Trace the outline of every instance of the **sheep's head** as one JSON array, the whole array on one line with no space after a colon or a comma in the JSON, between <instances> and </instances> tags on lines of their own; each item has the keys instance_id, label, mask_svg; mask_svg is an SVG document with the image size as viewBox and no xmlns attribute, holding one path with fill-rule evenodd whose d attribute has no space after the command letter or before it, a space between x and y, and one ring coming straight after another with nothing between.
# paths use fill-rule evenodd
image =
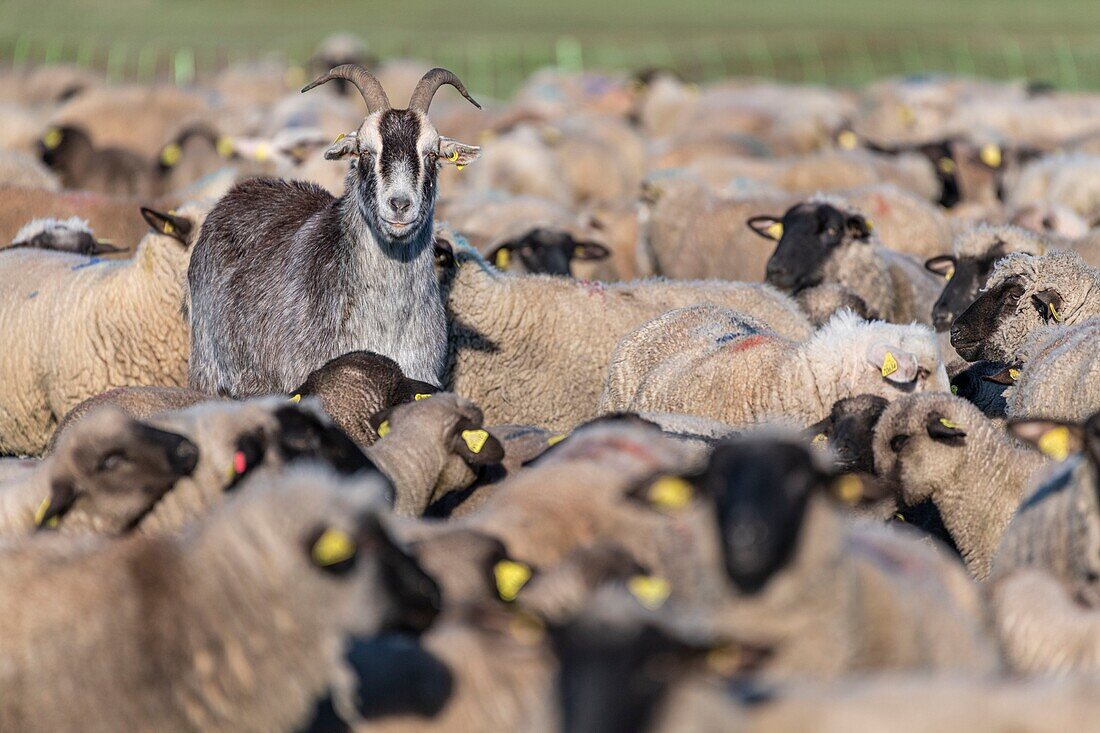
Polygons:
<instances>
[{"instance_id":1,"label":"sheep's head","mask_svg":"<svg viewBox=\"0 0 1100 733\"><path fill-rule=\"evenodd\" d=\"M846 471L856 471L871 474L875 472L872 443L875 426L888 404L886 399L877 395L864 394L839 400L833 406L829 416L806 429L807 436L814 445L827 445L831 450L837 466Z\"/></svg>"},{"instance_id":2,"label":"sheep's head","mask_svg":"<svg viewBox=\"0 0 1100 733\"><path fill-rule=\"evenodd\" d=\"M825 265L838 249L847 244L863 245L870 243L872 229L869 221L861 214L843 211L826 202L811 201L794 205L780 218L769 216L757 216L748 220L747 225L760 236L778 242L775 251L767 263L766 281L777 288L795 293L823 282Z\"/></svg>"},{"instance_id":3,"label":"sheep's head","mask_svg":"<svg viewBox=\"0 0 1100 733\"><path fill-rule=\"evenodd\" d=\"M496 243L486 256L498 269L524 272L571 276L570 264L574 261L605 260L610 254L609 250L601 244L588 241L579 241L567 231L537 227L518 236ZM518 267L513 265L513 260L517 261Z\"/></svg>"},{"instance_id":4,"label":"sheep's head","mask_svg":"<svg viewBox=\"0 0 1100 733\"><path fill-rule=\"evenodd\" d=\"M437 68L426 73L413 92L407 109L393 109L380 83L369 71L358 65L349 64L337 67L303 88L303 92L332 80L345 79L358 88L368 108L368 114L356 132L339 137L324 155L331 160L354 158L354 182L348 188L357 199L360 212L373 231L382 233L387 240L401 242L414 241L426 226L430 227L435 203L438 171L443 164L465 167L479 156L480 149L440 135L428 117L428 108L438 88L446 84L453 86L474 105L480 107L468 94L462 82L451 72Z\"/></svg>"}]
</instances>

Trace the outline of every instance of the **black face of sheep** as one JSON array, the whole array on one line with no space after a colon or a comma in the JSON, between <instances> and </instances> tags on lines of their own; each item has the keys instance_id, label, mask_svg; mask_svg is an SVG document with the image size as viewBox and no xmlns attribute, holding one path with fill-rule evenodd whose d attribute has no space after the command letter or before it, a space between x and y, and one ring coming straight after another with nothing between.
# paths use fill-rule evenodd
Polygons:
<instances>
[{"instance_id":1,"label":"black face of sheep","mask_svg":"<svg viewBox=\"0 0 1100 733\"><path fill-rule=\"evenodd\" d=\"M984 351L984 343L987 338L997 331L1001 323L1015 312L1024 293L1024 287L1019 277L1009 277L994 287L980 294L952 324L950 332L950 342L964 360L973 362L986 358Z\"/></svg>"},{"instance_id":2,"label":"black face of sheep","mask_svg":"<svg viewBox=\"0 0 1100 733\"><path fill-rule=\"evenodd\" d=\"M289 404L274 413L279 426L276 441L277 449L285 462L306 459L320 461L342 474L352 474L367 470L376 470L374 465L354 442L337 425L321 420L316 414L300 408L295 404Z\"/></svg>"},{"instance_id":3,"label":"black face of sheep","mask_svg":"<svg viewBox=\"0 0 1100 733\"><path fill-rule=\"evenodd\" d=\"M956 317L964 311L976 298L988 279L996 262L1001 256L1000 247L994 247L989 256L980 259L967 257L959 258L949 255L930 258L925 264L926 269L945 278L945 286L933 307L932 314L934 328L939 332L947 331Z\"/></svg>"},{"instance_id":4,"label":"black face of sheep","mask_svg":"<svg viewBox=\"0 0 1100 733\"><path fill-rule=\"evenodd\" d=\"M1019 375L1021 368L1017 365L1007 365L999 362L979 361L954 376L951 381L951 389L953 394L972 403L988 416L1004 416L1008 405L1004 395L1005 387L1012 384Z\"/></svg>"},{"instance_id":5,"label":"black face of sheep","mask_svg":"<svg viewBox=\"0 0 1100 733\"><path fill-rule=\"evenodd\" d=\"M407 109L393 109L385 92L375 77L362 66L344 65L336 67L304 88L303 92L332 80L347 80L358 88L370 112L356 133L340 137L324 154L328 160L356 157L355 197L361 213L372 230L382 233L387 240L398 242L418 241L425 226L431 221L435 202L438 171L443 162L463 167L479 156L480 149L439 135L427 116L429 105L439 87L446 84L453 86L472 104L481 107L467 92L462 82L451 72L435 68L425 75L414 90Z\"/></svg>"},{"instance_id":6,"label":"black face of sheep","mask_svg":"<svg viewBox=\"0 0 1100 733\"><path fill-rule=\"evenodd\" d=\"M872 231L867 221L862 215L845 213L826 203L803 203L790 208L779 221L772 217L753 217L747 223L757 234L769 239L778 239L778 244L766 267L766 282L782 290L795 293L821 283L823 266L834 250L847 240L868 241Z\"/></svg>"},{"instance_id":7,"label":"black face of sheep","mask_svg":"<svg viewBox=\"0 0 1100 733\"><path fill-rule=\"evenodd\" d=\"M38 147L39 156L43 163L52 169L63 170L68 170L75 161L83 160L92 154L94 147L90 137L83 129L73 126L68 125L49 129L43 136L39 142Z\"/></svg>"},{"instance_id":8,"label":"black face of sheep","mask_svg":"<svg viewBox=\"0 0 1100 733\"><path fill-rule=\"evenodd\" d=\"M950 143L946 140L922 145L916 149L929 160L934 167L941 189L939 204L946 208L954 207L961 198L957 174L957 166Z\"/></svg>"},{"instance_id":9,"label":"black face of sheep","mask_svg":"<svg viewBox=\"0 0 1100 733\"><path fill-rule=\"evenodd\" d=\"M609 250L601 244L587 241L578 241L568 232L543 228L537 228L529 231L517 238L500 243L486 256L498 269L507 270L513 256L519 260L525 272L567 276L572 275L570 266L573 261L596 261L606 259L610 254Z\"/></svg>"},{"instance_id":10,"label":"black face of sheep","mask_svg":"<svg viewBox=\"0 0 1100 733\"><path fill-rule=\"evenodd\" d=\"M865 394L840 400L834 404L829 417L805 430L811 441L818 440L818 436L824 436L836 457L837 469L846 472L874 473L873 444L873 431L888 403L886 399L873 395Z\"/></svg>"}]
</instances>

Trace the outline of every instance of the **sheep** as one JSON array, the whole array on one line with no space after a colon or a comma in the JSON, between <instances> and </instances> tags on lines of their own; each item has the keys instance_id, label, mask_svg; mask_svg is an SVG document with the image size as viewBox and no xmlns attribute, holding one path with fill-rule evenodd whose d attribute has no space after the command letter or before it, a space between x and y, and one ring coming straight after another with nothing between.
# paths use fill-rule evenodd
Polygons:
<instances>
[{"instance_id":1,"label":"sheep","mask_svg":"<svg viewBox=\"0 0 1100 733\"><path fill-rule=\"evenodd\" d=\"M708 417L736 426L763 422L776 417L787 417L806 425L824 418L838 399L861 394L874 394L891 400L906 392L948 391L949 385L937 344L930 330L918 325L902 326L877 322L866 322L843 310L806 342L796 343L753 319L719 306L701 305L671 311L637 328L620 341L610 361L605 389L598 406L601 412L626 410L683 412Z\"/></svg>"},{"instance_id":2,"label":"sheep","mask_svg":"<svg viewBox=\"0 0 1100 733\"><path fill-rule=\"evenodd\" d=\"M872 219L875 233L884 246L892 250L924 259L944 251L952 243L953 233L951 225L940 209L923 198L893 184L881 184L856 189L846 190L834 193L853 209L863 213Z\"/></svg>"},{"instance_id":3,"label":"sheep","mask_svg":"<svg viewBox=\"0 0 1100 733\"><path fill-rule=\"evenodd\" d=\"M458 246L444 288L451 329L451 363L447 388L480 405L489 424L535 424L560 432L594 416L608 362L619 338L645 321L669 309L706 301L725 305L760 318L779 333L795 340L810 336L810 324L792 301L768 286L715 281L689 282L646 280L605 285L545 276L515 276L498 273L468 246ZM558 314L552 322L545 319L550 314ZM588 327L598 321L600 328Z\"/></svg>"},{"instance_id":4,"label":"sheep","mask_svg":"<svg viewBox=\"0 0 1100 733\"><path fill-rule=\"evenodd\" d=\"M432 623L441 603L437 586L392 538L377 507L378 479L343 484L319 472L299 472L236 500L183 535L138 536L114 543L75 543L41 538L7 550L0 578L5 597L19 600L4 615L0 654L6 661L0 679L8 694L0 711L0 729L21 731L154 729L161 730L256 731L291 730L308 721L317 700L342 678L341 650L350 634L362 639L400 628L423 630ZM27 603L31 598L58 598L63 593L80 601ZM53 697L62 690L64 705Z\"/></svg>"},{"instance_id":5,"label":"sheep","mask_svg":"<svg viewBox=\"0 0 1100 733\"><path fill-rule=\"evenodd\" d=\"M772 651L761 672L767 677L792 675L831 678L855 671L880 670L952 670L976 673L997 671L999 664L994 646L984 633L978 590L955 559L903 529L847 521L827 497L836 477L803 442L781 434L741 438L718 446L704 471L681 476L712 514L711 528L720 546L720 559L710 564L714 579L724 590L710 625L716 633Z\"/></svg>"},{"instance_id":6,"label":"sheep","mask_svg":"<svg viewBox=\"0 0 1100 733\"><path fill-rule=\"evenodd\" d=\"M140 522L162 496L194 471L199 459L199 448L185 437L136 421L118 410L104 409L74 429L49 457L29 471L0 483L0 535L27 535L36 528L57 527L60 532L91 532L114 535L125 533Z\"/></svg>"},{"instance_id":7,"label":"sheep","mask_svg":"<svg viewBox=\"0 0 1100 733\"><path fill-rule=\"evenodd\" d=\"M749 221L750 227L763 237L779 241L767 265L766 282L792 293L823 283L839 283L862 299L870 310L895 323L931 323L931 306L940 290L936 278L911 257L887 249L880 244L867 218L837 201L818 196L787 210L782 217L758 216Z\"/></svg>"},{"instance_id":8,"label":"sheep","mask_svg":"<svg viewBox=\"0 0 1100 733\"><path fill-rule=\"evenodd\" d=\"M13 150L6 150L0 145L0 187L12 186L57 191L61 189L61 184L57 176L36 159L27 153Z\"/></svg>"},{"instance_id":9,"label":"sheep","mask_svg":"<svg viewBox=\"0 0 1100 733\"><path fill-rule=\"evenodd\" d=\"M12 240L9 248L29 247L39 249L46 249L88 256L93 256L125 252L127 248L120 248L107 241L97 239L85 220L75 217L62 220L54 218L36 219L29 222L20 229Z\"/></svg>"},{"instance_id":10,"label":"sheep","mask_svg":"<svg viewBox=\"0 0 1100 733\"><path fill-rule=\"evenodd\" d=\"M0 251L0 277L9 284L0 289L0 329L5 345L0 363L8 387L0 398L0 453L31 454L42 452L61 417L77 403L112 387L131 384L181 385L185 382L188 356L187 326L180 313L190 241L201 225L204 209L199 205L190 205L174 215L143 209L143 215L155 230L141 241L132 260L107 262L69 254L22 249Z\"/></svg>"},{"instance_id":11,"label":"sheep","mask_svg":"<svg viewBox=\"0 0 1100 733\"><path fill-rule=\"evenodd\" d=\"M1100 408L1100 394L1097 383L1100 354L1096 353L1100 332L1100 318L1091 318L1068 327L1052 326L1038 329L1031 337L1024 349L1025 364L1014 371L1007 369L1011 386L1005 413L1012 418L1049 418L1070 421L1081 421Z\"/></svg>"},{"instance_id":12,"label":"sheep","mask_svg":"<svg viewBox=\"0 0 1100 733\"><path fill-rule=\"evenodd\" d=\"M567 231L549 229L540 227L523 231L515 237L493 242L486 252L487 259L495 264L499 270L511 272L571 276L574 262L591 262L605 260L610 256L610 251L598 242L579 240Z\"/></svg>"},{"instance_id":13,"label":"sheep","mask_svg":"<svg viewBox=\"0 0 1100 733\"><path fill-rule=\"evenodd\" d=\"M1002 535L1023 499L1032 475L1045 464L1040 452L1016 444L1000 427L963 399L944 394L914 394L900 397L885 409L874 431L874 462L877 469L897 490L900 502L910 507L930 500L937 508L944 524L972 575L979 580L985 579Z\"/></svg>"},{"instance_id":14,"label":"sheep","mask_svg":"<svg viewBox=\"0 0 1100 733\"><path fill-rule=\"evenodd\" d=\"M963 359L971 362L983 359L1011 363L1021 363L1022 352L1032 332L1045 325L1070 326L1100 314L1100 270L1089 266L1076 253L1053 250L1039 257L1022 254L1009 255L998 262L988 280L985 289L953 323L950 332L951 344Z\"/></svg>"},{"instance_id":15,"label":"sheep","mask_svg":"<svg viewBox=\"0 0 1100 733\"><path fill-rule=\"evenodd\" d=\"M815 327L820 327L839 311L845 309L849 310L865 320L881 320L877 313L872 313L863 299L844 286L832 283L810 287L798 292L794 297Z\"/></svg>"},{"instance_id":16,"label":"sheep","mask_svg":"<svg viewBox=\"0 0 1100 733\"><path fill-rule=\"evenodd\" d=\"M875 428L889 403L885 398L871 394L861 394L837 400L832 406L828 415L823 419L807 427L804 432L814 446L827 445L837 469L846 472L874 475L876 471L873 446Z\"/></svg>"},{"instance_id":17,"label":"sheep","mask_svg":"<svg viewBox=\"0 0 1100 733\"><path fill-rule=\"evenodd\" d=\"M972 403L996 424L1003 424L1007 418L1007 405L1006 392L1020 375L1020 369L998 362L978 361L951 377L951 390L953 394Z\"/></svg>"},{"instance_id":18,"label":"sheep","mask_svg":"<svg viewBox=\"0 0 1100 733\"><path fill-rule=\"evenodd\" d=\"M87 189L106 194L155 197L163 193L163 185L152 162L136 152L116 147L97 147L85 129L75 124L49 128L42 137L40 151L42 161L56 173L64 187L70 189Z\"/></svg>"},{"instance_id":19,"label":"sheep","mask_svg":"<svg viewBox=\"0 0 1100 733\"><path fill-rule=\"evenodd\" d=\"M1050 201L1066 205L1079 214L1087 218L1093 217L1100 209L1100 192L1095 173L1100 163L1100 156L1078 153L1065 153L1044 156L1026 165L1019 174L1019 179L1007 190L1006 203L1014 208L1038 201Z\"/></svg>"},{"instance_id":20,"label":"sheep","mask_svg":"<svg viewBox=\"0 0 1100 733\"><path fill-rule=\"evenodd\" d=\"M535 196L511 196L495 190L469 192L456 197L439 199L437 218L466 239L473 246L483 253L494 242L503 240L538 227L565 230L574 223L574 217L568 208L556 202Z\"/></svg>"},{"instance_id":21,"label":"sheep","mask_svg":"<svg viewBox=\"0 0 1100 733\"><path fill-rule=\"evenodd\" d=\"M303 88L303 92L334 79L346 79L359 88L369 112L356 134L339 138L325 154L328 159L357 158L347 174L345 195L338 200L315 185L260 178L239 184L215 205L196 243L188 274L191 296L191 355L188 380L192 388L237 397L290 390L311 371L335 356L363 347L395 359L407 376L437 385L441 380L447 349L447 323L433 267L432 224L438 169L445 163L466 166L478 157L479 149L438 135L426 114L434 94L444 83L453 86L476 106L460 80L447 70L435 69L425 74L411 97L408 110L393 110L380 84L364 67L339 66Z\"/></svg>"},{"instance_id":22,"label":"sheep","mask_svg":"<svg viewBox=\"0 0 1100 733\"><path fill-rule=\"evenodd\" d=\"M0 242L12 242L20 229L33 219L77 217L88 222L90 228L98 236L122 246L135 245L148 230L148 224L140 214L140 208L137 200L109 197L89 192L54 192L46 190L15 187L0 188ZM156 210L165 211L174 207L176 202L165 199L150 205Z\"/></svg>"}]
</instances>

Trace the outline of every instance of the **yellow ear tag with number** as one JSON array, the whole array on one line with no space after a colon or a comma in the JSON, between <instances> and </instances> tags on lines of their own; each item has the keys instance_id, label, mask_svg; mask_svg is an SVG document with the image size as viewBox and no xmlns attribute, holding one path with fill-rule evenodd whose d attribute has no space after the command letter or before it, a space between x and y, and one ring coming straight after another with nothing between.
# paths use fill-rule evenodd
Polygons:
<instances>
[{"instance_id":1,"label":"yellow ear tag with number","mask_svg":"<svg viewBox=\"0 0 1100 733\"><path fill-rule=\"evenodd\" d=\"M500 248L497 252L494 259L494 263L497 268L501 270L505 270L508 269L510 262L510 253L506 248Z\"/></svg>"},{"instance_id":2,"label":"yellow ear tag with number","mask_svg":"<svg viewBox=\"0 0 1100 733\"><path fill-rule=\"evenodd\" d=\"M858 144L858 139L855 133L850 130L844 130L838 135L837 140L838 145L843 149L848 150L852 150L856 148Z\"/></svg>"},{"instance_id":3,"label":"yellow ear tag with number","mask_svg":"<svg viewBox=\"0 0 1100 733\"><path fill-rule=\"evenodd\" d=\"M846 504L853 506L859 502L863 495L863 487L861 479L857 476L849 473L839 477L835 486L835 492L837 497Z\"/></svg>"},{"instance_id":4,"label":"yellow ear tag with number","mask_svg":"<svg viewBox=\"0 0 1100 733\"><path fill-rule=\"evenodd\" d=\"M498 594L503 601L513 601L532 576L532 571L530 567L522 563L509 560L501 560L494 566L493 572Z\"/></svg>"},{"instance_id":5,"label":"yellow ear tag with number","mask_svg":"<svg viewBox=\"0 0 1100 733\"><path fill-rule=\"evenodd\" d=\"M385 420L377 427L377 433L380 438L386 436L391 432L391 428L389 420Z\"/></svg>"},{"instance_id":6,"label":"yellow ear tag with number","mask_svg":"<svg viewBox=\"0 0 1100 733\"><path fill-rule=\"evenodd\" d=\"M658 576L636 575L628 580L627 587L632 596L643 606L650 610L655 610L661 607L670 596L671 588L667 580Z\"/></svg>"},{"instance_id":7,"label":"yellow ear tag with number","mask_svg":"<svg viewBox=\"0 0 1100 733\"><path fill-rule=\"evenodd\" d=\"M547 440L547 446L553 446L559 443L567 437L567 434L558 434L550 436Z\"/></svg>"},{"instance_id":8,"label":"yellow ear tag with number","mask_svg":"<svg viewBox=\"0 0 1100 733\"><path fill-rule=\"evenodd\" d=\"M828 442L828 436L824 433L817 433L813 438L810 443L815 447L823 450Z\"/></svg>"},{"instance_id":9,"label":"yellow ear tag with number","mask_svg":"<svg viewBox=\"0 0 1100 733\"><path fill-rule=\"evenodd\" d=\"M898 371L899 365L895 357L891 352L887 351L885 355L881 369L881 376L885 378Z\"/></svg>"},{"instance_id":10,"label":"yellow ear tag with number","mask_svg":"<svg viewBox=\"0 0 1100 733\"><path fill-rule=\"evenodd\" d=\"M43 144L47 149L52 150L56 149L61 144L63 137L63 133L58 129L54 128L47 131L42 140Z\"/></svg>"},{"instance_id":11,"label":"yellow ear tag with number","mask_svg":"<svg viewBox=\"0 0 1100 733\"><path fill-rule=\"evenodd\" d=\"M951 394L953 395L957 395L958 393L958 385L953 384L951 385L950 386Z\"/></svg>"},{"instance_id":12,"label":"yellow ear tag with number","mask_svg":"<svg viewBox=\"0 0 1100 733\"><path fill-rule=\"evenodd\" d=\"M1007 371L1011 380L1016 381L1020 378L1020 369L1015 368L1011 368Z\"/></svg>"},{"instance_id":13,"label":"yellow ear tag with number","mask_svg":"<svg viewBox=\"0 0 1100 733\"><path fill-rule=\"evenodd\" d=\"M680 509L688 505L694 493L693 487L684 479L672 476L665 476L656 480L650 487L648 493L648 499L653 505L663 509Z\"/></svg>"},{"instance_id":14,"label":"yellow ear tag with number","mask_svg":"<svg viewBox=\"0 0 1100 733\"><path fill-rule=\"evenodd\" d=\"M357 553L357 546L352 538L344 531L334 528L330 528L325 530L315 542L311 550L311 556L316 565L323 567L328 567L352 558Z\"/></svg>"},{"instance_id":15,"label":"yellow ear tag with number","mask_svg":"<svg viewBox=\"0 0 1100 733\"><path fill-rule=\"evenodd\" d=\"M980 152L980 158L983 163L989 167L995 169L1000 167L1002 163L1002 154L999 146L992 144L988 144L983 146Z\"/></svg>"},{"instance_id":16,"label":"yellow ear tag with number","mask_svg":"<svg viewBox=\"0 0 1100 733\"><path fill-rule=\"evenodd\" d=\"M35 512L34 521L36 527L43 527L43 521L51 505L50 498L44 499ZM46 521L45 526L52 528L58 527L59 517L55 516Z\"/></svg>"},{"instance_id":17,"label":"yellow ear tag with number","mask_svg":"<svg viewBox=\"0 0 1100 733\"><path fill-rule=\"evenodd\" d=\"M298 403L300 402L302 397L301 394L293 394L289 399L290 402L294 403Z\"/></svg>"},{"instance_id":18,"label":"yellow ear tag with number","mask_svg":"<svg viewBox=\"0 0 1100 733\"><path fill-rule=\"evenodd\" d=\"M769 237L775 240L781 239L783 232L783 225L781 222L777 222L767 227L764 231Z\"/></svg>"},{"instance_id":19,"label":"yellow ear tag with number","mask_svg":"<svg viewBox=\"0 0 1100 733\"><path fill-rule=\"evenodd\" d=\"M414 401L420 401L431 397L433 395L430 393L418 393L414 395Z\"/></svg>"},{"instance_id":20,"label":"yellow ear tag with number","mask_svg":"<svg viewBox=\"0 0 1100 733\"><path fill-rule=\"evenodd\" d=\"M224 158L228 158L233 154L235 147L233 140L226 136L220 136L216 142L216 150L219 156Z\"/></svg>"},{"instance_id":21,"label":"yellow ear tag with number","mask_svg":"<svg viewBox=\"0 0 1100 733\"><path fill-rule=\"evenodd\" d=\"M1048 303L1048 311L1051 317L1056 323L1060 323L1063 320L1058 311L1053 303Z\"/></svg>"},{"instance_id":22,"label":"yellow ear tag with number","mask_svg":"<svg viewBox=\"0 0 1100 733\"><path fill-rule=\"evenodd\" d=\"M959 429L960 427L958 424L946 418L940 418L939 420L940 424L946 428L951 429Z\"/></svg>"},{"instance_id":23,"label":"yellow ear tag with number","mask_svg":"<svg viewBox=\"0 0 1100 733\"><path fill-rule=\"evenodd\" d=\"M1070 452L1069 446L1070 438L1069 428L1063 426L1058 426L1047 431L1038 441L1037 446L1043 454L1057 461L1064 461L1068 456Z\"/></svg>"},{"instance_id":24,"label":"yellow ear tag with number","mask_svg":"<svg viewBox=\"0 0 1100 733\"><path fill-rule=\"evenodd\" d=\"M946 174L952 174L955 172L956 168L955 162L949 157L941 157L937 164L940 171Z\"/></svg>"},{"instance_id":25,"label":"yellow ear tag with number","mask_svg":"<svg viewBox=\"0 0 1100 733\"><path fill-rule=\"evenodd\" d=\"M489 433L481 428L476 430L466 430L462 431L461 436L469 449L473 454L479 454L489 437Z\"/></svg>"}]
</instances>

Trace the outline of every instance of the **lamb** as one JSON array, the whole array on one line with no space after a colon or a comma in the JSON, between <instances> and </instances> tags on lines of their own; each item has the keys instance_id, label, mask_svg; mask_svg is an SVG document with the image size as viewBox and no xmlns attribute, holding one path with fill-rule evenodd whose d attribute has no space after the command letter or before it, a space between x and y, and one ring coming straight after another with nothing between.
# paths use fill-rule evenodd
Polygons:
<instances>
[{"instance_id":1,"label":"lamb","mask_svg":"<svg viewBox=\"0 0 1100 733\"><path fill-rule=\"evenodd\" d=\"M87 256L125 252L127 248L120 248L107 241L97 239L85 220L75 217L65 219L48 218L32 220L21 228L12 240L9 248L27 247L52 250Z\"/></svg>"},{"instance_id":2,"label":"lamb","mask_svg":"<svg viewBox=\"0 0 1100 733\"><path fill-rule=\"evenodd\" d=\"M438 135L426 114L438 87L448 83L476 105L457 76L441 68L427 72L414 90L407 110L393 110L379 82L361 66L346 65L337 67L304 88L303 92L335 79L346 79L360 90L369 112L356 134L339 138L325 154L330 160L356 158L347 175L345 195L338 200L315 185L260 178L238 184L213 208L196 245L188 273L191 296L191 353L189 380L191 388L235 397L292 390L311 371L337 355L366 348L394 359L408 377L439 385L447 353L447 323L433 267L433 218L438 170L444 163L465 166L477 159L480 149Z\"/></svg>"},{"instance_id":3,"label":"lamb","mask_svg":"<svg viewBox=\"0 0 1100 733\"><path fill-rule=\"evenodd\" d=\"M939 283L914 258L887 249L880 244L867 218L837 201L818 196L789 209L782 217L756 216L749 225L763 237L779 241L767 264L766 282L792 293L823 283L839 283L864 300L869 310L894 323L931 323L931 306L939 293Z\"/></svg>"},{"instance_id":4,"label":"lamb","mask_svg":"<svg viewBox=\"0 0 1100 733\"><path fill-rule=\"evenodd\" d=\"M703 302L721 304L760 318L784 337L801 340L811 334L810 324L792 301L768 286L714 281L690 282L646 280L606 285L545 276L514 276L498 273L468 246L458 246L444 288L451 325L451 362L448 388L481 406L488 424L535 424L561 433L594 416L608 363L618 338L649 319L672 308ZM599 322L600 328L589 328L589 324Z\"/></svg>"},{"instance_id":5,"label":"lamb","mask_svg":"<svg viewBox=\"0 0 1100 733\"><path fill-rule=\"evenodd\" d=\"M117 410L104 409L77 426L49 457L28 472L8 478L0 484L0 535L27 535L36 528L57 527L62 533L87 532L115 535L127 532L143 518L163 495L193 472L199 459L198 447L183 436L158 429L129 417Z\"/></svg>"},{"instance_id":6,"label":"lamb","mask_svg":"<svg viewBox=\"0 0 1100 733\"><path fill-rule=\"evenodd\" d=\"M982 359L1015 363L1021 362L1023 349L1033 331L1047 324L1070 326L1100 314L1100 270L1087 265L1076 253L1053 250L1039 257L1022 254L1009 255L998 262L983 292L953 323L950 332L951 343L963 359L973 362Z\"/></svg>"},{"instance_id":7,"label":"lamb","mask_svg":"<svg viewBox=\"0 0 1100 733\"><path fill-rule=\"evenodd\" d=\"M874 459L877 470L897 489L902 505L915 506L929 500L935 504L945 526L972 575L979 580L985 580L1002 535L1023 499L1032 475L1046 463L1039 452L1016 444L1000 427L963 399L944 394L914 394L900 397L887 407L875 428Z\"/></svg>"},{"instance_id":8,"label":"lamb","mask_svg":"<svg viewBox=\"0 0 1100 733\"><path fill-rule=\"evenodd\" d=\"M202 221L204 209L196 203L170 215L144 209L143 214L155 231L141 240L133 259L107 262L69 254L23 249L0 252L0 278L7 283L0 291L0 329L5 345L0 367L8 385L0 399L0 454L37 454L44 449L60 418L78 402L116 386L139 384L181 385L185 382L188 355L187 326L179 311L184 298L184 273L190 253L189 246Z\"/></svg>"},{"instance_id":9,"label":"lamb","mask_svg":"<svg viewBox=\"0 0 1100 733\"><path fill-rule=\"evenodd\" d=\"M65 188L91 190L106 194L151 197L160 196L164 191L164 186L152 161L131 150L114 147L97 147L88 133L83 127L74 124L49 128L42 138L40 152L42 161L54 171Z\"/></svg>"},{"instance_id":10,"label":"lamb","mask_svg":"<svg viewBox=\"0 0 1100 733\"><path fill-rule=\"evenodd\" d=\"M606 386L599 405L600 411L672 411L710 417L737 427L785 416L805 426L824 418L839 398L871 393L891 400L907 392L948 391L949 384L936 340L929 329L915 324L906 326L863 321L843 310L806 342L798 343L786 338L752 318L718 306L702 305L671 311L637 328L618 343L608 368Z\"/></svg>"},{"instance_id":11,"label":"lamb","mask_svg":"<svg viewBox=\"0 0 1100 733\"><path fill-rule=\"evenodd\" d=\"M362 639L402 627L421 631L431 624L440 606L438 588L393 540L377 507L378 479L343 484L319 472L292 474L230 504L183 535L139 536L116 542L73 543L44 537L7 550L0 578L4 597L19 601L5 612L0 654L6 661L0 679L7 694L0 710L0 729L32 732L62 730L111 731L144 728L160 730L255 731L293 730L307 722L317 700L340 679L342 647L350 634ZM28 599L60 596L79 598L79 602L27 603ZM57 691L64 690L65 704L55 704Z\"/></svg>"},{"instance_id":12,"label":"lamb","mask_svg":"<svg viewBox=\"0 0 1100 733\"><path fill-rule=\"evenodd\" d=\"M1054 326L1037 329L1024 349L1024 365L1015 372L1006 410L1007 414L1014 419L1031 418L1048 418L1074 422L1081 421L1100 409L1100 386L1097 379L1100 374L1100 353L1096 350L1100 344L1100 318L1090 318L1070 327Z\"/></svg>"}]
</instances>

